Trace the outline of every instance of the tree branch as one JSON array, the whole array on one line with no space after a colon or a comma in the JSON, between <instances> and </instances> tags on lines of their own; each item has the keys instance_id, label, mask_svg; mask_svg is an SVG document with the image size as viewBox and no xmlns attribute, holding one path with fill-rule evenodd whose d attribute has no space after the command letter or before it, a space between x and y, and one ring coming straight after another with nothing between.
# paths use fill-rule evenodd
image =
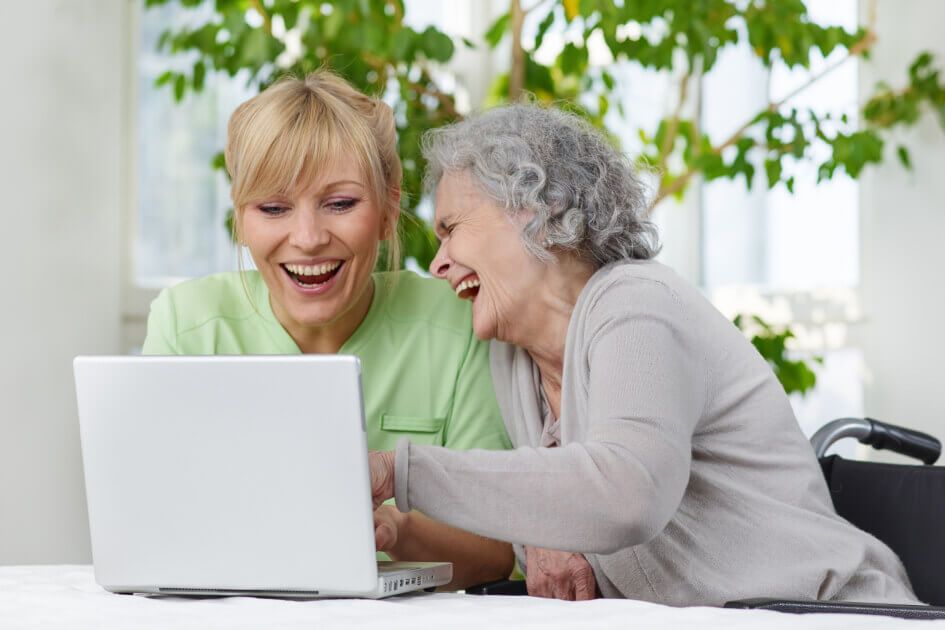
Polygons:
<instances>
[{"instance_id":1,"label":"tree branch","mask_svg":"<svg viewBox=\"0 0 945 630\"><path fill-rule=\"evenodd\" d=\"M463 118L456 109L452 97L439 88L433 79L425 69L421 68L421 76L427 83L426 85L409 79L405 74L401 79L419 95L429 95L437 99L450 119L458 119ZM361 58L381 76L387 76L387 61L365 50L361 50Z\"/></svg>"},{"instance_id":2,"label":"tree branch","mask_svg":"<svg viewBox=\"0 0 945 630\"><path fill-rule=\"evenodd\" d=\"M524 85L525 65L525 56L521 41L522 30L525 14L519 0L511 0L511 6L510 10L512 30L511 45L511 64L509 74L509 101L514 102L521 100Z\"/></svg>"},{"instance_id":3,"label":"tree branch","mask_svg":"<svg viewBox=\"0 0 945 630\"><path fill-rule=\"evenodd\" d=\"M678 131L681 114L687 96L688 86L691 77L691 73L687 72L682 79L679 90L679 100L667 128L663 143L659 150L659 160L657 168L661 178L664 172L668 158L674 147Z\"/></svg>"},{"instance_id":4,"label":"tree branch","mask_svg":"<svg viewBox=\"0 0 945 630\"><path fill-rule=\"evenodd\" d=\"M395 0L388 0L387 4L393 7L395 22L398 26L402 24L404 16L404 13L400 2L398 2Z\"/></svg>"},{"instance_id":5,"label":"tree branch","mask_svg":"<svg viewBox=\"0 0 945 630\"><path fill-rule=\"evenodd\" d=\"M251 4L255 11L260 14L264 21L264 25L269 35L272 35L272 24L271 17L263 6L261 0L251 0Z\"/></svg>"}]
</instances>

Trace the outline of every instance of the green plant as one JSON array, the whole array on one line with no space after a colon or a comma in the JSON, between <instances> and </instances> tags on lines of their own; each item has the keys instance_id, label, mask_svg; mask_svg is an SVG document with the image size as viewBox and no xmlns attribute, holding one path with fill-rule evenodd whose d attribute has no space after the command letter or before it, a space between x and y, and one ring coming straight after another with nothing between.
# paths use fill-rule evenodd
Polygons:
<instances>
[{"instance_id":1,"label":"green plant","mask_svg":"<svg viewBox=\"0 0 945 630\"><path fill-rule=\"evenodd\" d=\"M660 178L653 206L670 197L680 197L695 179L743 178L747 187L753 187L759 164L770 189L780 184L793 193L794 179L787 165L793 160L817 160L819 181L843 172L857 178L867 165L882 162L886 130L915 123L926 110L936 111L945 128L945 85L930 53L922 53L909 68L904 88L881 85L862 109L862 129L842 132L845 117L800 110L785 104L794 96L853 58L867 58L876 38L871 24L853 31L813 24L802 0L536 0L526 9L519 0L509 0L509 9L483 34L487 46L496 47L505 37L511 41L510 71L496 78L487 104L520 100L526 92L543 101L562 101L602 129L612 107L622 117L623 105L612 97L618 81L608 66L591 65L588 42L592 37L602 40L614 62L635 64L668 73L676 81L677 105L652 129L639 129L645 162L656 168ZM404 24L404 0L144 0L145 7L173 3L189 8L210 2L214 16L200 27L164 32L158 47L172 54L196 55L190 73L165 72L156 82L172 90L175 100L202 89L207 72L244 73L252 84L264 89L285 72L299 75L326 66L366 93L387 95L395 110L403 169L403 253L426 268L437 247L428 225L413 218L421 198L424 162L418 146L422 132L460 118L453 93L436 83L434 70L452 59L456 45L474 47L470 40L455 41L432 25L419 32ZM747 119L730 137L714 141L700 130L699 121L683 117L684 105L717 61L721 49L746 41L760 61L769 68L779 59L789 66L809 68L814 50L825 56L839 48L847 51L845 57L812 76L807 83L781 101L772 102ZM755 318L759 330L752 340L790 391L808 391L817 378L804 362L787 360L785 342L793 336L789 328L779 332ZM552 28L568 32L567 42L549 64L538 62L535 54ZM529 12L541 16L534 43L525 49L522 35L524 19ZM899 145L895 153L906 168L912 168L908 148ZM812 151L815 145L826 147L826 153ZM290 33L298 45L290 52ZM222 168L221 154L213 162Z\"/></svg>"},{"instance_id":2,"label":"green plant","mask_svg":"<svg viewBox=\"0 0 945 630\"><path fill-rule=\"evenodd\" d=\"M866 165L883 161L884 131L916 123L925 109L935 111L945 129L945 85L930 53L921 53L908 69L908 85L899 90L881 84L862 109L863 129L839 132L833 122L848 123L845 115L822 114L786 106L792 98L854 58L867 58L877 39L871 24L852 32L833 26L825 27L812 22L802 0L754 0L746 3L729 0L642 0L618 2L611 0L563 0L559 2L538 2L523 10L520 0L511 0L510 12L500 17L486 35L493 47L507 35L513 48L510 72L496 80L494 93L516 101L526 91L545 101L569 100L591 121L601 126L612 104L622 113L622 104L611 97L617 81L607 66L591 66L587 42L596 37L604 43L613 61L632 63L669 74L675 80L676 106L655 128L638 130L644 146L641 158L661 175L653 207L671 195L681 196L696 175L704 181L742 176L747 187L753 187L757 164L762 166L769 189L781 183L793 193L794 177L785 166L789 160L817 160L819 182L843 171L856 179ZM744 121L730 137L714 141L701 131L698 120L683 118L682 111L692 90L700 87L703 76L715 66L722 48L746 42L760 61L769 68L779 61L790 67L810 68L814 51L826 57L837 48L847 50L845 56L810 77L807 82L780 100L773 101ZM540 64L534 57L548 32L555 28L568 31L569 40L550 64ZM523 50L522 27L525 15L534 11L542 15L533 47ZM899 145L896 154L905 167L912 168L907 147ZM827 148L825 159L817 159L814 144Z\"/></svg>"},{"instance_id":3,"label":"green plant","mask_svg":"<svg viewBox=\"0 0 945 630\"><path fill-rule=\"evenodd\" d=\"M738 314L732 322L741 330L750 336L750 341L770 366L788 395L795 392L805 394L816 385L816 374L804 360L792 359L786 342L795 336L789 328L777 329L756 315L749 318L749 323L744 315ZM823 357L815 356L808 360L818 364L823 364Z\"/></svg>"}]
</instances>

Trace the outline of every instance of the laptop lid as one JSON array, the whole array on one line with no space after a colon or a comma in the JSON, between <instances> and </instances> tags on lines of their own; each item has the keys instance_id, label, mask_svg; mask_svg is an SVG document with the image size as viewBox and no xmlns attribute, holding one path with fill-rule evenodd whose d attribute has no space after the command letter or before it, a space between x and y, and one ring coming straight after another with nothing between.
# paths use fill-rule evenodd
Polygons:
<instances>
[{"instance_id":1,"label":"laptop lid","mask_svg":"<svg viewBox=\"0 0 945 630\"><path fill-rule=\"evenodd\" d=\"M97 581L107 589L122 592L159 592L164 589L200 589L233 591L368 593L378 584L359 359L345 355L303 356L77 357L74 366L94 563Z\"/></svg>"}]
</instances>

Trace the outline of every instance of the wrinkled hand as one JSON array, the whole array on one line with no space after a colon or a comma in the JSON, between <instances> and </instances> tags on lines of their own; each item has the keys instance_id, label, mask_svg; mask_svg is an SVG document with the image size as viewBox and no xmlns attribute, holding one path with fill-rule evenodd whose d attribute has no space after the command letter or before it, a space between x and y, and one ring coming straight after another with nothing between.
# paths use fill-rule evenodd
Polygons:
<instances>
[{"instance_id":1,"label":"wrinkled hand","mask_svg":"<svg viewBox=\"0 0 945 630\"><path fill-rule=\"evenodd\" d=\"M532 596L570 600L587 600L596 598L596 582L591 566L582 554L526 546L526 583L528 594Z\"/></svg>"},{"instance_id":2,"label":"wrinkled hand","mask_svg":"<svg viewBox=\"0 0 945 630\"><path fill-rule=\"evenodd\" d=\"M394 497L394 451L369 451L370 478L373 503L376 510L384 501Z\"/></svg>"},{"instance_id":3,"label":"wrinkled hand","mask_svg":"<svg viewBox=\"0 0 945 630\"><path fill-rule=\"evenodd\" d=\"M398 543L402 529L407 520L407 515L400 512L394 505L381 505L374 511L375 541L377 551L391 552Z\"/></svg>"}]
</instances>

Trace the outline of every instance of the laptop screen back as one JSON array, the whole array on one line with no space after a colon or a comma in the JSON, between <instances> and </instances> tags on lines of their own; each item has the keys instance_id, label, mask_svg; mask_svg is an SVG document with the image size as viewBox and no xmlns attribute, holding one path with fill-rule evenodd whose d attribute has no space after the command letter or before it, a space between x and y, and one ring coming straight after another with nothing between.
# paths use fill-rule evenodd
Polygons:
<instances>
[{"instance_id":1,"label":"laptop screen back","mask_svg":"<svg viewBox=\"0 0 945 630\"><path fill-rule=\"evenodd\" d=\"M376 564L359 361L351 356L244 357L78 357L74 364L96 580L110 590L155 590L159 588L359 592L372 590L377 584Z\"/></svg>"}]
</instances>

